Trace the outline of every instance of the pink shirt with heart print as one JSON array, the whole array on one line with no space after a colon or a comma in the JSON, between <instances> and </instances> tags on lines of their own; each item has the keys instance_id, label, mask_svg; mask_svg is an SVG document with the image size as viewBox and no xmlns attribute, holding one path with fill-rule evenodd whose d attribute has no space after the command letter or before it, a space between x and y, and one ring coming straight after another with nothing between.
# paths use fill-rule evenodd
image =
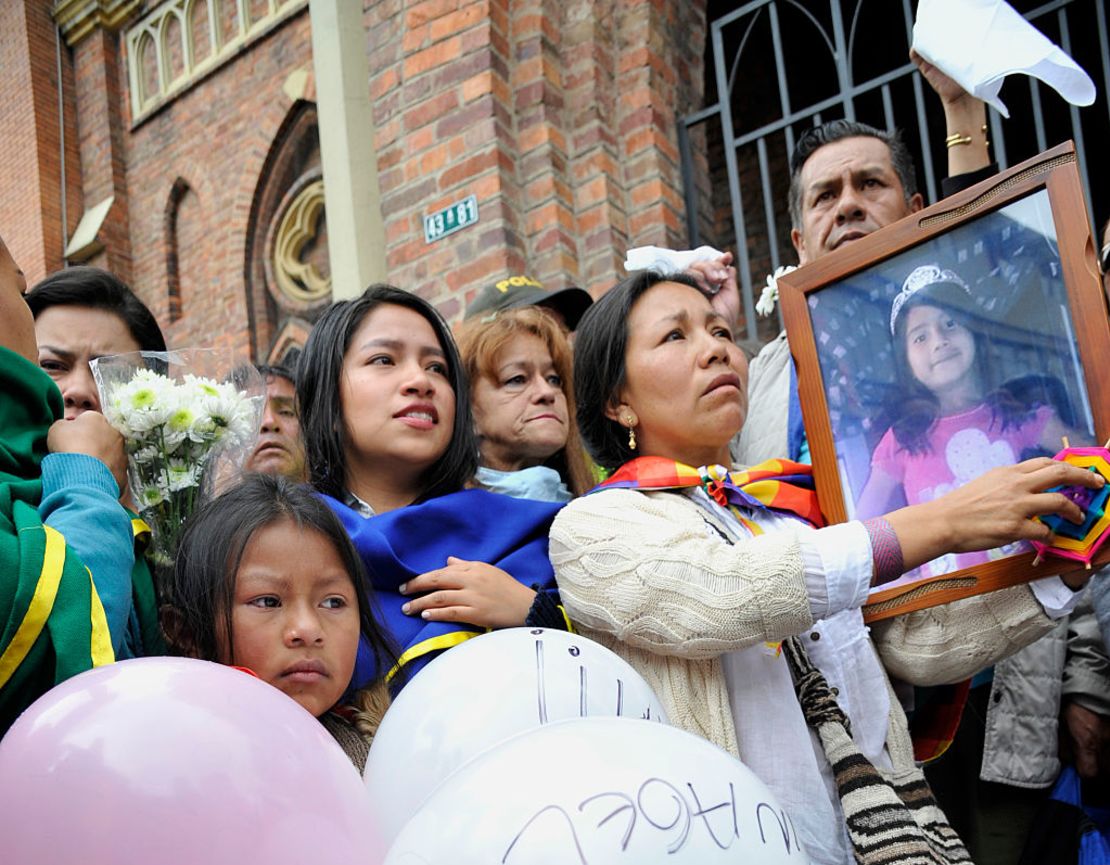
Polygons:
<instances>
[{"instance_id":1,"label":"pink shirt with heart print","mask_svg":"<svg viewBox=\"0 0 1110 865\"><path fill-rule=\"evenodd\" d=\"M1053 416L1053 410L1046 406L1038 407L1024 422L1005 425L988 405L982 404L968 411L938 419L928 433L928 451L914 455L897 444L893 430L888 428L872 455L872 472L882 472L901 484L907 504L913 505L934 500L996 467L1014 464L1031 455L1024 451L1038 448L1046 425ZM934 576L1014 554L1028 548L1023 542L987 551L946 555L923 565L917 576Z\"/></svg>"}]
</instances>

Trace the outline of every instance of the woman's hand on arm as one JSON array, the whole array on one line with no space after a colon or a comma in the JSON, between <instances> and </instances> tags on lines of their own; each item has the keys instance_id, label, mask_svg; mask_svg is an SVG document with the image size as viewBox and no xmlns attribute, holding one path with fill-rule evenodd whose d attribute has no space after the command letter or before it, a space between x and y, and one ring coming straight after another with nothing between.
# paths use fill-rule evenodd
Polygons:
<instances>
[{"instance_id":1,"label":"woman's hand on arm","mask_svg":"<svg viewBox=\"0 0 1110 865\"><path fill-rule=\"evenodd\" d=\"M503 628L523 625L535 597L536 592L520 583L505 571L487 563L449 557L445 567L419 575L401 586L402 595L419 595L404 605L403 610L407 615L418 616L430 621L462 622L489 628Z\"/></svg>"},{"instance_id":2,"label":"woman's hand on arm","mask_svg":"<svg viewBox=\"0 0 1110 865\"><path fill-rule=\"evenodd\" d=\"M1082 510L1061 493L1044 491L1055 486L1070 485L1100 489L1104 482L1100 475L1048 458L1036 458L1011 466L994 469L933 502L903 508L885 516L897 535L902 549L904 568L908 571L944 553L986 550L1019 540L1049 541L1052 534L1047 524L1032 520L1037 516L1057 514L1075 523L1082 522Z\"/></svg>"}]
</instances>

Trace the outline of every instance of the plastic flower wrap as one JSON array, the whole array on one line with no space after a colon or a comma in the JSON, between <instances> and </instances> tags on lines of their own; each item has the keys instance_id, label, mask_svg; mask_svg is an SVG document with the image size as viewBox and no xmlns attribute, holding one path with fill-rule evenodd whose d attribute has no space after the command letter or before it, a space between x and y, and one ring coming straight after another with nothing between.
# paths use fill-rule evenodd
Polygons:
<instances>
[{"instance_id":1,"label":"plastic flower wrap","mask_svg":"<svg viewBox=\"0 0 1110 865\"><path fill-rule=\"evenodd\" d=\"M220 478L228 478L239 470L253 447L258 434L265 391L264 381L256 369L248 365L235 366L230 353L206 348L169 352L137 352L100 358L91 362L105 417L124 437L128 456L128 479L134 506L152 530L153 540L149 554L154 563L165 568L172 564L185 521L205 499L211 496Z\"/></svg>"}]
</instances>

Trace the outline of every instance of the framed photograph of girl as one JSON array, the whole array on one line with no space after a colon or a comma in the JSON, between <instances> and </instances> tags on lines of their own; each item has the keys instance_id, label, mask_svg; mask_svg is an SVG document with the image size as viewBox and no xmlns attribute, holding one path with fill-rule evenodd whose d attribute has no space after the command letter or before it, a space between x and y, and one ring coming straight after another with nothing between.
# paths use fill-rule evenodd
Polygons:
<instances>
[{"instance_id":1,"label":"framed photograph of girl","mask_svg":"<svg viewBox=\"0 0 1110 865\"><path fill-rule=\"evenodd\" d=\"M797 368L800 399L821 507L829 522L872 518L906 505L929 501L996 467L1074 447L1102 445L1110 434L1110 327L1073 146L1068 142L782 277L779 282L784 321ZM873 590L864 614L872 621L1055 573L1077 565L1050 556L1036 565L1032 547L1019 542L1003 548L943 556ZM1093 563L1110 560L1110 548Z\"/></svg>"}]
</instances>

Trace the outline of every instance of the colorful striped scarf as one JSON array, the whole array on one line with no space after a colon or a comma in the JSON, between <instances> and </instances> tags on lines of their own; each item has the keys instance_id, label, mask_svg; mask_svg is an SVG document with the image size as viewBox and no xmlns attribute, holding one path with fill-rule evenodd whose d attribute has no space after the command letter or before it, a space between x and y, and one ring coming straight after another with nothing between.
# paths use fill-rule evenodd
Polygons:
<instances>
[{"instance_id":1,"label":"colorful striped scarf","mask_svg":"<svg viewBox=\"0 0 1110 865\"><path fill-rule=\"evenodd\" d=\"M656 490L700 487L718 504L724 507L739 507L771 510L796 517L817 528L825 526L813 486L812 467L783 459L768 460L744 471L730 471L719 464L695 468L664 457L646 456L636 458L624 464L607 480L597 486L591 492L614 488Z\"/></svg>"}]
</instances>

